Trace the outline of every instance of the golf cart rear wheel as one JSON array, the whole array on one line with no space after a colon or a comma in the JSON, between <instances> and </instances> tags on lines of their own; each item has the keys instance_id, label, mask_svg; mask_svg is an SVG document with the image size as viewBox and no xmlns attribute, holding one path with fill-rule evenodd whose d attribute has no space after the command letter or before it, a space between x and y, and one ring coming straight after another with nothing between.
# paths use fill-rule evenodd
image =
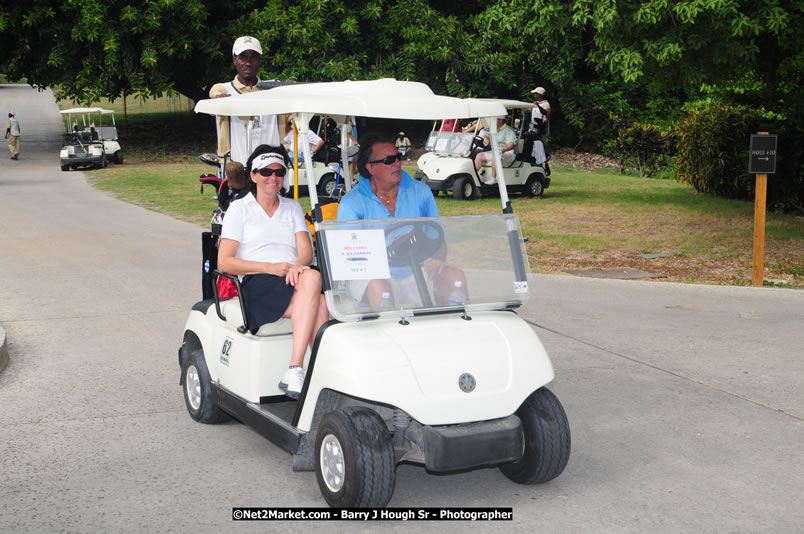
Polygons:
<instances>
[{"instance_id":1,"label":"golf cart rear wheel","mask_svg":"<svg viewBox=\"0 0 804 534\"><path fill-rule=\"evenodd\" d=\"M198 349L191 351L190 355L186 360L182 369L183 377L183 391L186 406L191 417L196 421L201 423L210 424L225 422L231 418L228 414L216 406L212 398L211 381L202 350Z\"/></svg>"},{"instance_id":2,"label":"golf cart rear wheel","mask_svg":"<svg viewBox=\"0 0 804 534\"><path fill-rule=\"evenodd\" d=\"M316 436L316 475L321 493L328 504L333 507L383 507L390 501L395 485L395 459L391 435L381 417L368 407L349 407L330 412L324 416Z\"/></svg>"},{"instance_id":3,"label":"golf cart rear wheel","mask_svg":"<svg viewBox=\"0 0 804 534\"><path fill-rule=\"evenodd\" d=\"M123 154L122 150L119 150L114 153L114 162L117 164L122 164L124 161Z\"/></svg>"},{"instance_id":4,"label":"golf cart rear wheel","mask_svg":"<svg viewBox=\"0 0 804 534\"><path fill-rule=\"evenodd\" d=\"M565 468L569 459L571 444L571 439L568 421L562 405L553 393L543 387L532 393L522 404L516 413L522 423L525 441L525 449L522 458L517 461L501 465L500 470L510 479L517 483L530 485L547 482L557 477Z\"/></svg>"},{"instance_id":5,"label":"golf cart rear wheel","mask_svg":"<svg viewBox=\"0 0 804 534\"><path fill-rule=\"evenodd\" d=\"M454 181L453 188L453 198L457 200L468 200L472 198L474 194L474 185L470 177L466 176L461 176Z\"/></svg>"},{"instance_id":6,"label":"golf cart rear wheel","mask_svg":"<svg viewBox=\"0 0 804 534\"><path fill-rule=\"evenodd\" d=\"M335 189L336 182L335 178L331 175L327 175L322 177L319 183L319 194L321 197L325 197L329 198L332 197Z\"/></svg>"},{"instance_id":7,"label":"golf cart rear wheel","mask_svg":"<svg viewBox=\"0 0 804 534\"><path fill-rule=\"evenodd\" d=\"M70 169L70 165L61 165L61 170L64 171L69 171Z\"/></svg>"},{"instance_id":8,"label":"golf cart rear wheel","mask_svg":"<svg viewBox=\"0 0 804 534\"><path fill-rule=\"evenodd\" d=\"M543 196L544 190L544 179L541 175L537 174L532 174L529 178L526 184L525 190L525 194L529 197L539 197Z\"/></svg>"}]
</instances>

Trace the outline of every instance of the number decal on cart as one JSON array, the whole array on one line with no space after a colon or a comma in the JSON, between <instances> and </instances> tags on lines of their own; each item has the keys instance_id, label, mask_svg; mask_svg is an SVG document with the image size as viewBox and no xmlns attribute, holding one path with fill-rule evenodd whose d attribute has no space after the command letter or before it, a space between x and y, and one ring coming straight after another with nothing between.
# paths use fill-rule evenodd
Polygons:
<instances>
[{"instance_id":1,"label":"number decal on cart","mask_svg":"<svg viewBox=\"0 0 804 534\"><path fill-rule=\"evenodd\" d=\"M222 346L220 356L220 362L228 367L229 364L229 360L231 348L233 343L233 339L229 337L226 337Z\"/></svg>"}]
</instances>

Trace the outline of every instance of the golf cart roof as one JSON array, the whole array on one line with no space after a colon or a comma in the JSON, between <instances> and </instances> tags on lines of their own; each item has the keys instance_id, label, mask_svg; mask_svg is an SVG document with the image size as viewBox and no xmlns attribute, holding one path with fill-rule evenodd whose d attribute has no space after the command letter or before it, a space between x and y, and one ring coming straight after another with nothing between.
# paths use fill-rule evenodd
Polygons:
<instances>
[{"instance_id":1,"label":"golf cart roof","mask_svg":"<svg viewBox=\"0 0 804 534\"><path fill-rule=\"evenodd\" d=\"M437 95L424 83L389 79L380 80L328 82L291 85L224 98L200 100L194 111L215 115L244 116L271 114L296 113L420 120L498 116L505 113L504 105L499 101L488 99L463 99Z\"/></svg>"},{"instance_id":2,"label":"golf cart roof","mask_svg":"<svg viewBox=\"0 0 804 534\"><path fill-rule=\"evenodd\" d=\"M96 107L90 108L73 108L66 110L61 110L60 113L63 114L72 114L95 113L108 114L112 114L115 112L112 110L107 110L102 108Z\"/></svg>"},{"instance_id":3,"label":"golf cart roof","mask_svg":"<svg viewBox=\"0 0 804 534\"><path fill-rule=\"evenodd\" d=\"M506 109L530 109L536 106L532 103L508 99L502 99L485 98L481 99L476 99L484 102L496 102L500 103L504 105Z\"/></svg>"}]
</instances>

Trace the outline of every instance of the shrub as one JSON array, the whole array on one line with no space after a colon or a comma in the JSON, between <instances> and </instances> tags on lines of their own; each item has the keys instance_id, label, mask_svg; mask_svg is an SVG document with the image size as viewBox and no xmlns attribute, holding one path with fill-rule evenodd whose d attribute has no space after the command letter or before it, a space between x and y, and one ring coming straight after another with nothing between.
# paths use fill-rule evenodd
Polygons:
<instances>
[{"instance_id":1,"label":"shrub","mask_svg":"<svg viewBox=\"0 0 804 534\"><path fill-rule=\"evenodd\" d=\"M748 155L750 135L756 132L760 121L759 115L748 107L716 104L690 114L673 124L672 134L676 147L676 155L674 159L676 170L676 178L679 182L691 185L696 191L729 198L752 199L754 187L754 177L747 172Z\"/></svg>"},{"instance_id":2,"label":"shrub","mask_svg":"<svg viewBox=\"0 0 804 534\"><path fill-rule=\"evenodd\" d=\"M606 141L604 145L607 155L616 159L621 173L625 171L626 164L631 163L637 168L641 177L654 177L661 167L668 147L667 136L660 128L652 124L635 122L630 126L625 126L618 122L613 123L617 133L615 138ZM612 115L612 120L617 118Z\"/></svg>"}]
</instances>

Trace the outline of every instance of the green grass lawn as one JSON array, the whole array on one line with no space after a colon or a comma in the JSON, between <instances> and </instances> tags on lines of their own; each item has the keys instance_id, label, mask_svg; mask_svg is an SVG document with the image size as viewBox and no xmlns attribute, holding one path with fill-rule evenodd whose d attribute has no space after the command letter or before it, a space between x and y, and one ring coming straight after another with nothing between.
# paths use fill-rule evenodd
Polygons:
<instances>
[{"instance_id":1,"label":"green grass lawn","mask_svg":"<svg viewBox=\"0 0 804 534\"><path fill-rule=\"evenodd\" d=\"M552 184L541 199L512 194L511 201L528 241L527 246L531 267L536 272L560 272L568 269L630 267L665 275L673 281L748 285L751 275L753 205L748 202L721 199L698 194L672 180L652 180L605 171L589 172L558 168L553 171ZM201 195L197 176L212 169L198 162L195 153L181 153L180 162L156 161L130 161L125 164L87 173L90 183L120 199L206 227L216 204L210 187ZM769 213L767 218L765 276L771 284L787 287L804 287L804 217ZM463 202L441 195L436 200L441 215L457 215L499 213L502 208L498 197ZM670 257L654 259L640 258L641 253L667 253ZM309 210L309 198L301 197L302 206ZM406 166L411 175L416 167Z\"/></svg>"}]
</instances>

